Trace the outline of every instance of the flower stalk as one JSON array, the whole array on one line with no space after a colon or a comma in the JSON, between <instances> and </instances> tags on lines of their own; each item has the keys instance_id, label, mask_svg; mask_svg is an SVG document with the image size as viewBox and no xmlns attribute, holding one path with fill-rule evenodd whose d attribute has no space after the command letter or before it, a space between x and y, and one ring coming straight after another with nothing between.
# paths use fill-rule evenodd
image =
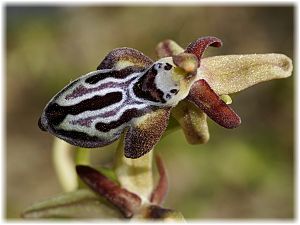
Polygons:
<instances>
[{"instance_id":1,"label":"flower stalk","mask_svg":"<svg viewBox=\"0 0 300 225\"><path fill-rule=\"evenodd\" d=\"M90 163L90 149L82 148L77 148L76 150L75 157L74 162L75 160L75 165L89 165ZM85 186L84 184L79 177L77 177L78 183L78 188L81 188ZM74 171L74 168L73 169Z\"/></svg>"},{"instance_id":2,"label":"flower stalk","mask_svg":"<svg viewBox=\"0 0 300 225\"><path fill-rule=\"evenodd\" d=\"M124 155L124 137L122 136L119 141L118 147L117 147L115 155L115 164L114 169L119 182L121 186L125 188L129 191L139 195L142 199L144 201L149 198L153 189L153 180L152 167L153 151L151 151L147 154L137 159L126 158Z\"/></svg>"},{"instance_id":3,"label":"flower stalk","mask_svg":"<svg viewBox=\"0 0 300 225\"><path fill-rule=\"evenodd\" d=\"M74 151L75 147L58 138L54 138L53 148L52 152L53 162L54 168L58 178L58 180L62 188L65 192L70 192L76 190L78 186L77 175L75 169L74 155Z\"/></svg>"}]
</instances>

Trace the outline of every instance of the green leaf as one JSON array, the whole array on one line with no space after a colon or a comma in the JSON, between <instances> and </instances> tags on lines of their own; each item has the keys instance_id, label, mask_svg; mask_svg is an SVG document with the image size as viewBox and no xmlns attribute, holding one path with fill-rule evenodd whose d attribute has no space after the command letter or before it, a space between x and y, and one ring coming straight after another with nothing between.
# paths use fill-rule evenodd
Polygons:
<instances>
[{"instance_id":1,"label":"green leaf","mask_svg":"<svg viewBox=\"0 0 300 225\"><path fill-rule=\"evenodd\" d=\"M65 193L40 202L34 204L23 212L22 217L30 219L43 218L107 218L121 218L123 217L120 211L105 200L91 191L86 189L81 189L76 191Z\"/></svg>"}]
</instances>

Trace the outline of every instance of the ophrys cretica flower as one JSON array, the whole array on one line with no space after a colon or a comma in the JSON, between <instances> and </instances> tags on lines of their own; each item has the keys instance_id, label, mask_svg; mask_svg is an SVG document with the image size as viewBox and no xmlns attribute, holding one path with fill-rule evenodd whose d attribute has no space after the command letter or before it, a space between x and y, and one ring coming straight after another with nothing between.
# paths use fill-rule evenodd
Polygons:
<instances>
[{"instance_id":1,"label":"ophrys cretica flower","mask_svg":"<svg viewBox=\"0 0 300 225\"><path fill-rule=\"evenodd\" d=\"M161 59L155 62L137 50L129 48L119 48L114 50L107 55L94 72L89 73L72 82L50 100L46 107L39 121L40 128L74 145L89 148L99 147L107 145L118 139L122 133L125 133L125 142L124 153L127 158L138 158L150 151L160 139L166 128L172 109L172 114L180 123L190 143L202 143L208 141L208 133L206 121L206 115L225 128L236 128L241 122L239 116L225 103L224 96L228 98L227 94L239 91L258 82L270 79L286 77L291 74L292 67L291 60L286 56L279 54L233 56L219 56L202 59L203 53L208 46L220 47L222 44L221 40L215 37L202 37L193 42L184 50L178 46L175 42L167 41L160 44L157 49ZM245 74L250 76L245 79Z\"/></svg>"}]
</instances>

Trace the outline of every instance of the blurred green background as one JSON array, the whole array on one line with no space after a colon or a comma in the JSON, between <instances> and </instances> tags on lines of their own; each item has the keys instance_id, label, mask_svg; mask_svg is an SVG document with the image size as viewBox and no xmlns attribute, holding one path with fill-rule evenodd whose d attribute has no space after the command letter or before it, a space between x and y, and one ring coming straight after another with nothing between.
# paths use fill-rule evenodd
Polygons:
<instances>
[{"instance_id":1,"label":"blurred green background","mask_svg":"<svg viewBox=\"0 0 300 225\"><path fill-rule=\"evenodd\" d=\"M125 46L135 48L156 60L154 48L158 42L167 39L173 39L183 47L200 36L216 36L223 40L224 46L219 49L210 48L206 52L206 56L223 54L282 53L293 59L294 25L294 6L248 7L191 5L187 7L155 6L112 6L96 5L88 7L45 7L6 5L6 119L7 123L6 180L6 218L18 218L21 211L33 203L62 192L56 177L51 159L52 136L39 130L37 122L42 110L51 97L70 81L93 70L112 48ZM170 187L165 206L182 212L187 219L238 218L294 218L294 76L284 80L278 80L260 84L233 96L233 107L242 119L242 126L233 130L227 130L209 120L211 138L208 144L195 146L189 145L180 130L167 137L158 144L155 151L161 153L167 166L170 182ZM92 151L94 165L108 165L112 158L116 144L104 148Z\"/></svg>"}]
</instances>

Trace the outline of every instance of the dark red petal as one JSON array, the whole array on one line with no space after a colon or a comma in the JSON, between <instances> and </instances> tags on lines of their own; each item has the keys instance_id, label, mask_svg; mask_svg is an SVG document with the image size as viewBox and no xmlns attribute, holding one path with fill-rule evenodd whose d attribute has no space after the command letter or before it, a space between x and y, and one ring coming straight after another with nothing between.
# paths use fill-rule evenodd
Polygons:
<instances>
[{"instance_id":1,"label":"dark red petal","mask_svg":"<svg viewBox=\"0 0 300 225\"><path fill-rule=\"evenodd\" d=\"M158 170L160 176L159 181L154 191L153 191L150 199L151 203L155 204L160 205L164 202L163 201L167 194L168 190L168 181L165 167L163 162L160 156L158 155L156 155L156 163Z\"/></svg>"},{"instance_id":2,"label":"dark red petal","mask_svg":"<svg viewBox=\"0 0 300 225\"><path fill-rule=\"evenodd\" d=\"M240 125L241 121L240 117L223 101L220 98L210 87L208 83L202 79L197 81L193 84L187 97L188 100L194 103L201 109L213 120L220 125L226 128L234 128Z\"/></svg>"},{"instance_id":3,"label":"dark red petal","mask_svg":"<svg viewBox=\"0 0 300 225\"><path fill-rule=\"evenodd\" d=\"M141 205L141 201L140 197L135 194L128 191L120 187L115 183L107 178L102 174L98 171L88 166L78 165L76 168L77 173L80 177L91 189L105 198L119 209L121 210L125 217L129 218L133 216L134 212L138 210Z\"/></svg>"},{"instance_id":4,"label":"dark red petal","mask_svg":"<svg viewBox=\"0 0 300 225\"><path fill-rule=\"evenodd\" d=\"M141 52L135 49L125 47L123 48L118 48L113 50L109 53L107 55L97 68L97 70L104 69L109 69L114 68L117 63L121 61L126 62L126 61L132 64L133 65L144 67L149 67L153 62L152 60Z\"/></svg>"},{"instance_id":5,"label":"dark red petal","mask_svg":"<svg viewBox=\"0 0 300 225\"><path fill-rule=\"evenodd\" d=\"M202 37L193 42L189 44L185 51L187 53L191 53L196 55L199 61L200 61L204 52L208 46L219 47L223 46L222 45L222 41L219 39L215 37L211 37L209 36L207 37Z\"/></svg>"}]
</instances>

